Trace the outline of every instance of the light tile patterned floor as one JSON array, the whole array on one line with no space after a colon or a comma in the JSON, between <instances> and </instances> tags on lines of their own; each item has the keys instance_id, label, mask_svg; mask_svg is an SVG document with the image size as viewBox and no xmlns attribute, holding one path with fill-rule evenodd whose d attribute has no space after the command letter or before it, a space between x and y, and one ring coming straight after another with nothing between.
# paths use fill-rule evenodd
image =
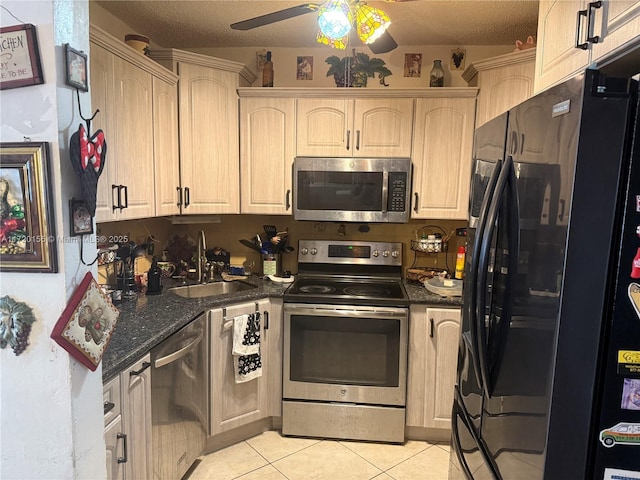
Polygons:
<instances>
[{"instance_id":1,"label":"light tile patterned floor","mask_svg":"<svg viewBox=\"0 0 640 480\"><path fill-rule=\"evenodd\" d=\"M201 458L201 462L189 477L189 480L392 480L447 480L449 465L449 445L419 441L409 441L402 445L394 445L374 443L310 439L284 437L275 431L270 431Z\"/></svg>"}]
</instances>

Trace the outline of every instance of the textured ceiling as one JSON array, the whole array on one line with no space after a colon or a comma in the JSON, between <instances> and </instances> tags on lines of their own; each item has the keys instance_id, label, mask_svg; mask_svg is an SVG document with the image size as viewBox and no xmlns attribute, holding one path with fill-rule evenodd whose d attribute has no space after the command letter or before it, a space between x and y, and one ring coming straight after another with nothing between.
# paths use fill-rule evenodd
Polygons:
<instances>
[{"instance_id":1,"label":"textured ceiling","mask_svg":"<svg viewBox=\"0 0 640 480\"><path fill-rule=\"evenodd\" d=\"M192 48L237 46L260 47L314 47L317 27L315 14L311 13L247 31L234 31L228 26L232 23L304 3L300 1L253 1L231 0L224 1L192 0L173 1L153 0L94 0L112 14L122 20L140 34L146 35L158 46L186 49ZM386 10L392 21L389 32L399 45L499 45L512 44L516 39L525 40L528 34L536 35L537 27L538 1L508 0L479 1L473 0L447 1L416 0L399 2L369 1L369 5Z\"/></svg>"}]
</instances>

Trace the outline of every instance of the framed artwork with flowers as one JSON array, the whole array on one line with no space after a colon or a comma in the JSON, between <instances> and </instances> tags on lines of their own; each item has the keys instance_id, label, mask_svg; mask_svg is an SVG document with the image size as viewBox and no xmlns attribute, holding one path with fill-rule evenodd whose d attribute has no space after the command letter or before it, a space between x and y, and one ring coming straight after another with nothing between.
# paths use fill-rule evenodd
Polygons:
<instances>
[{"instance_id":1,"label":"framed artwork with flowers","mask_svg":"<svg viewBox=\"0 0 640 480\"><path fill-rule=\"evenodd\" d=\"M52 273L57 271L57 253L50 178L48 142L24 143L0 143L0 271L39 272Z\"/></svg>"},{"instance_id":2,"label":"framed artwork with flowers","mask_svg":"<svg viewBox=\"0 0 640 480\"><path fill-rule=\"evenodd\" d=\"M99 286L89 271L74 292L65 309L62 313L51 334L51 338L66 350L77 360L92 371L96 370L108 345L120 314L119 310L114 306L110 298Z\"/></svg>"}]
</instances>

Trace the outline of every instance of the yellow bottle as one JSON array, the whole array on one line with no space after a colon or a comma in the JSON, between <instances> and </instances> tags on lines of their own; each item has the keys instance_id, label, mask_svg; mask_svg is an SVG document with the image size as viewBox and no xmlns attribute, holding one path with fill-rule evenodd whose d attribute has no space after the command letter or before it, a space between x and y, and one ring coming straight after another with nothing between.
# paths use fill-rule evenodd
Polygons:
<instances>
[{"instance_id":1,"label":"yellow bottle","mask_svg":"<svg viewBox=\"0 0 640 480\"><path fill-rule=\"evenodd\" d=\"M465 252L466 250L464 246L459 246L456 257L455 274L455 279L463 279L464 275L465 257Z\"/></svg>"},{"instance_id":2,"label":"yellow bottle","mask_svg":"<svg viewBox=\"0 0 640 480\"><path fill-rule=\"evenodd\" d=\"M267 51L266 57L266 61L264 65L263 71L263 75L262 86L265 87L274 87L274 76L273 63L271 59L271 51Z\"/></svg>"}]
</instances>

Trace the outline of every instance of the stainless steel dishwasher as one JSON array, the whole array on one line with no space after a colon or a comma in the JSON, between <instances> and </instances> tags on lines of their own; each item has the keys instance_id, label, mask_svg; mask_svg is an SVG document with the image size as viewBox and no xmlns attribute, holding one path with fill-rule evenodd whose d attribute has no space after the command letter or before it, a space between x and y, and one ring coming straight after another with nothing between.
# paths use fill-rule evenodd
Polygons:
<instances>
[{"instance_id":1,"label":"stainless steel dishwasher","mask_svg":"<svg viewBox=\"0 0 640 480\"><path fill-rule=\"evenodd\" d=\"M152 435L154 459L154 478L164 480L180 480L203 450L209 426L208 359L208 339L207 314L202 314L189 324L165 340L151 351L152 370L151 375L152 405Z\"/></svg>"}]
</instances>

